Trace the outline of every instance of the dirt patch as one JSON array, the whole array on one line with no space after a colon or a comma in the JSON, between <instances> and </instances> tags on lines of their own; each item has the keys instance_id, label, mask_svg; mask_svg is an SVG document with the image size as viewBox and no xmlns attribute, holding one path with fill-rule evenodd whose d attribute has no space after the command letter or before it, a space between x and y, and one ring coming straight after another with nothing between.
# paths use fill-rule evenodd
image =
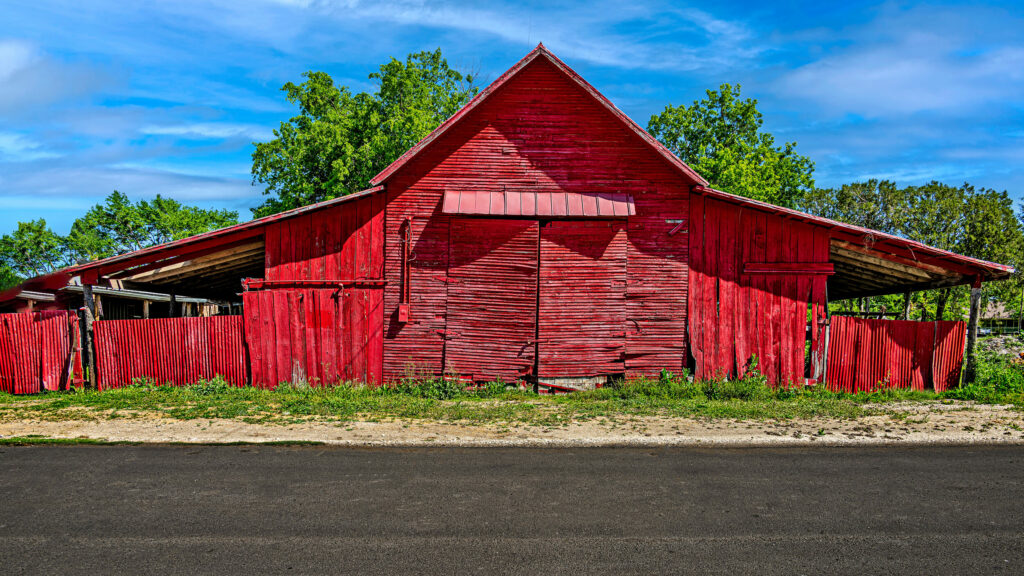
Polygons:
<instances>
[{"instance_id":1,"label":"dirt patch","mask_svg":"<svg viewBox=\"0 0 1024 576\"><path fill-rule=\"evenodd\" d=\"M959 402L946 404L901 403L877 406L872 415L852 420L816 419L784 420L724 420L660 417L635 417L607 418L549 426L485 424L466 425L423 420L330 422L314 420L283 424L255 424L227 419L174 420L155 413L136 413L130 418L53 421L19 420L0 422L0 437L88 438L97 440L158 443L176 442L201 443L311 441L354 446L548 446L571 445L832 445L895 444L969 444L1024 443L1024 413L1008 407Z\"/></svg>"}]
</instances>

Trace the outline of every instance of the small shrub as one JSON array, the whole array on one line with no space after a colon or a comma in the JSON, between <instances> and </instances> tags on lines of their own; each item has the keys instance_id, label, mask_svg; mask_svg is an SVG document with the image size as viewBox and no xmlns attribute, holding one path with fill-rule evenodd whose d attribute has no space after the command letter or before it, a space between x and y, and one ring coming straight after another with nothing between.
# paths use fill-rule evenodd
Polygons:
<instances>
[{"instance_id":1,"label":"small shrub","mask_svg":"<svg viewBox=\"0 0 1024 576\"><path fill-rule=\"evenodd\" d=\"M184 388L190 393L203 396L210 396L222 394L236 389L237 387L229 383L221 376L218 375L209 380L202 379L197 382L187 386Z\"/></svg>"},{"instance_id":2,"label":"small shrub","mask_svg":"<svg viewBox=\"0 0 1024 576\"><path fill-rule=\"evenodd\" d=\"M1024 405L1024 366L1010 363L992 354L980 354L978 358L976 382L959 386L942 394L944 398L975 401L987 403L1004 403Z\"/></svg>"}]
</instances>

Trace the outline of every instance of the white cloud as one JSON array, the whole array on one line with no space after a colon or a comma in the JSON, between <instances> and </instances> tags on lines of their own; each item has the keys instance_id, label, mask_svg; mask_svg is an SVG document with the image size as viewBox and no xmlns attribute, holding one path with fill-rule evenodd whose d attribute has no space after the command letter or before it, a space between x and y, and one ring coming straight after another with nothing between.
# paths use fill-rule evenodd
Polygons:
<instances>
[{"instance_id":1,"label":"white cloud","mask_svg":"<svg viewBox=\"0 0 1024 576\"><path fill-rule=\"evenodd\" d=\"M31 43L12 39L0 40L0 114L21 112L25 110L42 108L54 102L87 94L96 90L110 80L106 74L90 66L72 66L50 58Z\"/></svg>"},{"instance_id":2,"label":"white cloud","mask_svg":"<svg viewBox=\"0 0 1024 576\"><path fill-rule=\"evenodd\" d=\"M427 27L479 34L526 46L542 42L558 55L599 65L638 69L667 70L692 70L735 65L758 54L762 49L753 39L752 33L743 23L718 19L705 12L693 9L662 9L644 3L632 4L598 1L583 9L550 7L543 11L524 9L516 4L492 3L483 8L447 3L427 3L417 0L381 2L363 2L355 0L269 0L273 3L318 14L349 24L360 20L387 25ZM626 34L614 31L624 21L629 21L639 30ZM652 35L659 39L652 42Z\"/></svg>"},{"instance_id":3,"label":"white cloud","mask_svg":"<svg viewBox=\"0 0 1024 576\"><path fill-rule=\"evenodd\" d=\"M57 157L59 155L43 149L42 145L21 134L10 132L0 132L0 160L4 161L23 162L27 162L35 160Z\"/></svg>"},{"instance_id":4,"label":"white cloud","mask_svg":"<svg viewBox=\"0 0 1024 576\"><path fill-rule=\"evenodd\" d=\"M1024 38L1017 36L994 42L984 31L1005 29L1012 22L1004 21L1001 26L992 26L994 15L978 11L951 13L921 9L903 11L887 9L874 21L862 27L838 32L833 39L841 44L820 58L782 76L776 88L780 95L802 101L810 101L833 114L855 114L866 118L934 112L947 114L974 111L989 104L1017 100L1024 88Z\"/></svg>"},{"instance_id":5,"label":"white cloud","mask_svg":"<svg viewBox=\"0 0 1024 576\"><path fill-rule=\"evenodd\" d=\"M209 140L244 139L258 141L268 140L274 136L271 129L264 126L246 124L224 123L191 123L189 124L159 125L149 125L141 128L140 133L154 135L176 136L186 139Z\"/></svg>"}]
</instances>

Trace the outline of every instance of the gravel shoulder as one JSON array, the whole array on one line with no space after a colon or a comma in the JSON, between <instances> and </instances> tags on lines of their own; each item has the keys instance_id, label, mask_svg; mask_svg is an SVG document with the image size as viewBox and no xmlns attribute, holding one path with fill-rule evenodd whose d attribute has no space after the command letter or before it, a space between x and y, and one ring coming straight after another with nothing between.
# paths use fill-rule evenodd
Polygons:
<instances>
[{"instance_id":1,"label":"gravel shoulder","mask_svg":"<svg viewBox=\"0 0 1024 576\"><path fill-rule=\"evenodd\" d=\"M755 420L698 419L654 416L607 418L549 426L464 423L423 420L357 421L337 422L311 420L284 424L250 423L228 419L173 419L154 413L138 413L129 418L49 421L25 419L0 422L0 440L18 438L82 439L113 442L217 444L226 443L309 442L348 446L723 446L934 445L1024 444L1024 412L1005 406L964 403L907 403L878 405L876 414L849 420L824 419Z\"/></svg>"}]
</instances>

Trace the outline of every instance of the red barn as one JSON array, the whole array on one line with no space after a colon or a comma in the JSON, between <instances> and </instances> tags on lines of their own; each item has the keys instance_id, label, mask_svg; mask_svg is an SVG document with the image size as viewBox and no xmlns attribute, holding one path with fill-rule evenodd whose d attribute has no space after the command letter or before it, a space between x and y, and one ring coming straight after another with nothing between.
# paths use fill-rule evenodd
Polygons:
<instances>
[{"instance_id":1,"label":"red barn","mask_svg":"<svg viewBox=\"0 0 1024 576\"><path fill-rule=\"evenodd\" d=\"M456 374L468 380L519 379L570 388L597 386L610 379L692 369L701 376L741 374L756 355L761 368L775 383L823 377L827 301L999 279L1010 275L1009 267L964 257L903 239L716 191L547 49L540 45L441 126L373 179L373 189L169 244L71 268L56 277L79 276L86 286L116 281L127 287L232 302L242 287L245 356L252 384L270 386L284 381L393 380L407 374Z\"/></svg>"}]
</instances>

